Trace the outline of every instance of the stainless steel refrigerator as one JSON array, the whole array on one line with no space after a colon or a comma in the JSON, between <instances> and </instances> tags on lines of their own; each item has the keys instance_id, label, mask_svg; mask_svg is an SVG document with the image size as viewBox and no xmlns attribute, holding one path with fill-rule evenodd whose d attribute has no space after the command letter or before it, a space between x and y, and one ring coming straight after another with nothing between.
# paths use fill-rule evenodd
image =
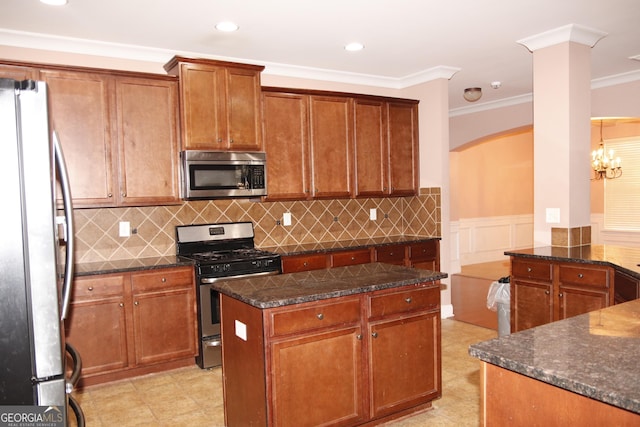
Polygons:
<instances>
[{"instance_id":1,"label":"stainless steel refrigerator","mask_svg":"<svg viewBox=\"0 0 640 427\"><path fill-rule=\"evenodd\" d=\"M56 135L52 131L49 120L47 87L45 82L0 79L0 183L2 190L0 248L0 409L11 407L45 407L56 412L55 425L68 425L69 406L77 415L78 425L85 423L81 410L69 394L80 373L81 362L78 353L65 342L63 321L69 306L73 274L73 229L71 199L64 161ZM62 188L63 209L57 210L56 203L58 188ZM72 361L74 366L66 367L66 360Z\"/></svg>"}]
</instances>

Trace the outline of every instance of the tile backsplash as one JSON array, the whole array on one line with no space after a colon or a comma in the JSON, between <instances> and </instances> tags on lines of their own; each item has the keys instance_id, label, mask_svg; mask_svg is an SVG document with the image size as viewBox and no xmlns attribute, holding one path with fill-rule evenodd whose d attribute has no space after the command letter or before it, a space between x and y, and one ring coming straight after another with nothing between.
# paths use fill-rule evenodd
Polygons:
<instances>
[{"instance_id":1,"label":"tile backsplash","mask_svg":"<svg viewBox=\"0 0 640 427\"><path fill-rule=\"evenodd\" d=\"M389 236L402 234L441 237L440 188L420 189L420 195L413 197L395 198L346 199L280 202L258 202L245 199L227 199L207 201L188 201L180 205L124 208L74 209L76 244L76 261L82 263L174 255L176 251L175 244L175 225L247 221L254 222L256 246L263 247ZM130 223L132 233L130 237L119 237L119 224L122 220ZM290 226L284 226L282 220L284 212L291 212L292 222ZM374 207L377 212L377 220L369 220L369 212Z\"/></svg>"}]
</instances>

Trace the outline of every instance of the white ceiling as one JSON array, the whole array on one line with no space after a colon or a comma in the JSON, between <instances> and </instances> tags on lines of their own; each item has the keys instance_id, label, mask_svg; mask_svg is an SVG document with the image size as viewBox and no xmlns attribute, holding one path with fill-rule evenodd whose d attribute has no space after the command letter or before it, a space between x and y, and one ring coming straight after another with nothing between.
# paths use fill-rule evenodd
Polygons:
<instances>
[{"instance_id":1,"label":"white ceiling","mask_svg":"<svg viewBox=\"0 0 640 427\"><path fill-rule=\"evenodd\" d=\"M265 73L311 77L321 75L323 79L400 88L428 78L438 66L459 69L450 80L450 109L455 109L502 100L512 101L532 93L532 55L518 40L571 24L576 24L608 33L592 49L592 79L604 86L608 80L640 80L640 61L629 58L640 55L640 0L632 0L343 0L70 0L68 5L61 7L46 6L35 0L2 0L0 19L0 44L70 51L88 51L100 55L140 58L166 62L175 54L223 59L266 65ZM463 88L481 86L485 95L476 104L470 104L462 98ZM236 33L220 33L213 26L221 20L232 20L241 27ZM359 52L347 52L342 47L353 40L365 44L365 49ZM490 82L502 81L501 89L491 89Z\"/></svg>"}]
</instances>

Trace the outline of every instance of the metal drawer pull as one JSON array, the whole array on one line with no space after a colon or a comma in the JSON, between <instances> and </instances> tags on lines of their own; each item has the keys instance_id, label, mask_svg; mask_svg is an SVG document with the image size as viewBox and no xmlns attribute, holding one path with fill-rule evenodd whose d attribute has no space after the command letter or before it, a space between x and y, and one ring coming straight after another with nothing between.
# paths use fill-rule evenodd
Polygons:
<instances>
[{"instance_id":1,"label":"metal drawer pull","mask_svg":"<svg viewBox=\"0 0 640 427\"><path fill-rule=\"evenodd\" d=\"M164 277L162 277L161 282L164 282L162 283L166 282L166 278Z\"/></svg>"},{"instance_id":2,"label":"metal drawer pull","mask_svg":"<svg viewBox=\"0 0 640 427\"><path fill-rule=\"evenodd\" d=\"M560 293L559 296L561 299L563 297L563 293Z\"/></svg>"},{"instance_id":3,"label":"metal drawer pull","mask_svg":"<svg viewBox=\"0 0 640 427\"><path fill-rule=\"evenodd\" d=\"M378 333L376 332L374 332L371 334L373 338L377 338L378 337Z\"/></svg>"},{"instance_id":4,"label":"metal drawer pull","mask_svg":"<svg viewBox=\"0 0 640 427\"><path fill-rule=\"evenodd\" d=\"M357 334L356 337L357 340L362 340L362 334Z\"/></svg>"},{"instance_id":5,"label":"metal drawer pull","mask_svg":"<svg viewBox=\"0 0 640 427\"><path fill-rule=\"evenodd\" d=\"M532 268L531 267L527 267L527 272L531 272L532 270Z\"/></svg>"},{"instance_id":6,"label":"metal drawer pull","mask_svg":"<svg viewBox=\"0 0 640 427\"><path fill-rule=\"evenodd\" d=\"M545 295L549 295L550 293L550 291L546 290L545 293Z\"/></svg>"},{"instance_id":7,"label":"metal drawer pull","mask_svg":"<svg viewBox=\"0 0 640 427\"><path fill-rule=\"evenodd\" d=\"M581 273L579 273L578 276L578 278L583 278L583 274Z\"/></svg>"},{"instance_id":8,"label":"metal drawer pull","mask_svg":"<svg viewBox=\"0 0 640 427\"><path fill-rule=\"evenodd\" d=\"M324 316L323 313L320 313L315 316L320 320L323 320Z\"/></svg>"},{"instance_id":9,"label":"metal drawer pull","mask_svg":"<svg viewBox=\"0 0 640 427\"><path fill-rule=\"evenodd\" d=\"M408 298L405 298L406 303L410 303L412 302L412 298L410 297L406 297Z\"/></svg>"},{"instance_id":10,"label":"metal drawer pull","mask_svg":"<svg viewBox=\"0 0 640 427\"><path fill-rule=\"evenodd\" d=\"M89 286L88 289L88 291L93 291L94 288L91 286Z\"/></svg>"}]
</instances>

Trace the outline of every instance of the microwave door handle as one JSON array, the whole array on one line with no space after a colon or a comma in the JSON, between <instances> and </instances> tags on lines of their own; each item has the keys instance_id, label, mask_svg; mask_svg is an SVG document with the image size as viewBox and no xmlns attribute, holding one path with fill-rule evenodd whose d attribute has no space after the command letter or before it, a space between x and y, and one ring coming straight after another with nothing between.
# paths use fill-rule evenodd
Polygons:
<instances>
[{"instance_id":1,"label":"microwave door handle","mask_svg":"<svg viewBox=\"0 0 640 427\"><path fill-rule=\"evenodd\" d=\"M55 131L53 133L53 140L55 159L59 174L62 193L63 204L66 223L66 227L64 227L66 244L65 253L65 259L64 280L62 290L62 296L61 319L65 320L69 307L73 283L74 267L74 229L71 193L67 170L62 149Z\"/></svg>"}]
</instances>

